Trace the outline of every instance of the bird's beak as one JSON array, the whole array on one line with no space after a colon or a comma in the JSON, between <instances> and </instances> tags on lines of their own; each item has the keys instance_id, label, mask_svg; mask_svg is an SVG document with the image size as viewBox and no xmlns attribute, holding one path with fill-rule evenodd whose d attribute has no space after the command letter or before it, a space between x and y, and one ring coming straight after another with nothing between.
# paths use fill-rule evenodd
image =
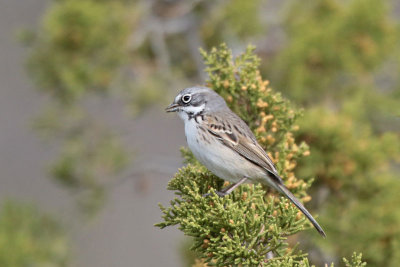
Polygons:
<instances>
[{"instance_id":1,"label":"bird's beak","mask_svg":"<svg viewBox=\"0 0 400 267\"><path fill-rule=\"evenodd\" d=\"M172 104L168 106L165 110L167 112L174 112L178 111L179 107L179 105L175 103L172 103Z\"/></svg>"}]
</instances>

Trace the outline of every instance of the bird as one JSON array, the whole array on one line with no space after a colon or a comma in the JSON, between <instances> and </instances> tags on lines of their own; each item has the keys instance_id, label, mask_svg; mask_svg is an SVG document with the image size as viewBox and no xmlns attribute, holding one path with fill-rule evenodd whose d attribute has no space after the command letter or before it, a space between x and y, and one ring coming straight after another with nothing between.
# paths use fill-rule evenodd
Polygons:
<instances>
[{"instance_id":1,"label":"bird","mask_svg":"<svg viewBox=\"0 0 400 267\"><path fill-rule=\"evenodd\" d=\"M184 122L185 134L188 146L198 161L214 174L223 179L232 183L231 185L221 190L216 192L220 197L230 194L236 188L240 185L246 182L255 183L259 183L270 186L285 196L305 215L321 236L327 237L323 229L303 205L289 190L285 185L274 164L266 152L257 141L254 135L246 123L228 107L224 99L213 90L207 87L199 86L186 88L179 92L172 103L166 108L166 112L176 112Z\"/></svg>"}]
</instances>

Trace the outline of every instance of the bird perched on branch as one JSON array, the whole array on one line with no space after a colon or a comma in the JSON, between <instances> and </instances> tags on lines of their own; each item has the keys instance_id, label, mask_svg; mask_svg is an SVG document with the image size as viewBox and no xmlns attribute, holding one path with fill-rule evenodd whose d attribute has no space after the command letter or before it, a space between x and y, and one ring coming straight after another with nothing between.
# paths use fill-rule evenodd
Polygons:
<instances>
[{"instance_id":1,"label":"bird perched on branch","mask_svg":"<svg viewBox=\"0 0 400 267\"><path fill-rule=\"evenodd\" d=\"M231 193L236 188L244 182L259 182L263 184L269 185L288 198L308 219L322 236L325 237L325 233L321 227L308 211L291 192L287 189L277 171L275 166L267 154L258 143L254 135L246 124L241 118L231 111L222 97L212 90L206 87L191 87L183 90L176 96L172 104L166 108L166 112L177 112L185 124L185 133L188 145L196 158L212 172L219 177L225 180L232 182L233 184L216 193L221 197Z\"/></svg>"}]
</instances>

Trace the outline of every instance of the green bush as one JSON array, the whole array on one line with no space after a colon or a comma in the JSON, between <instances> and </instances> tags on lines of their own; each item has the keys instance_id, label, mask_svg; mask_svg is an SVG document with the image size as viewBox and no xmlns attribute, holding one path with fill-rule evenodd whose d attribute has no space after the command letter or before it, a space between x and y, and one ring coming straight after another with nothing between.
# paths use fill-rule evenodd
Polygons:
<instances>
[{"instance_id":1,"label":"green bush","mask_svg":"<svg viewBox=\"0 0 400 267\"><path fill-rule=\"evenodd\" d=\"M48 92L61 102L68 103L91 91L103 91L108 89L110 85L115 79L117 72L126 58L127 50L126 44L129 33L130 20L128 10L120 2L105 3L89 0L79 1L71 0L69 1L60 1L51 5L43 21L43 28L32 44L35 49L29 62L30 72L40 87Z\"/></svg>"},{"instance_id":2,"label":"green bush","mask_svg":"<svg viewBox=\"0 0 400 267\"><path fill-rule=\"evenodd\" d=\"M220 189L224 182L198 163L187 149L183 149L183 154L188 165L182 168L168 184L168 189L175 191L178 197L171 201L171 206L167 208L160 205L164 221L156 225L162 228L176 224L187 235L193 237L194 242L191 249L196 251L202 260L198 264L207 264L219 266L237 265L256 266L309 266L307 256L289 246L287 237L309 227L309 223L295 206L271 192L267 194L261 185L242 185L231 194L222 198L214 194L208 198L203 197L203 193L212 192ZM305 202L311 200L306 192L312 181L296 178L294 171L298 159L309 154L308 147L305 143L298 144L292 134L298 127L294 124L300 113L292 109L289 103L267 86L269 82L262 80L258 71L259 59L254 55L251 47L243 54L235 58L224 44L217 49L212 49L210 53L202 52L210 79L206 83L226 99L230 107L245 120L256 134L260 143L269 152L288 188Z\"/></svg>"}]
</instances>

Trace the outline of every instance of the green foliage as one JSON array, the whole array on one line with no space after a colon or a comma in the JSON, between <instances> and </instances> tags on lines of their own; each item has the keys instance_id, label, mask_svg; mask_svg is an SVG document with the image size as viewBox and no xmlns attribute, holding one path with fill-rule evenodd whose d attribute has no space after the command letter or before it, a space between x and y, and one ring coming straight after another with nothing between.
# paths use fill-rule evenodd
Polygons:
<instances>
[{"instance_id":1,"label":"green foliage","mask_svg":"<svg viewBox=\"0 0 400 267\"><path fill-rule=\"evenodd\" d=\"M262 30L260 19L260 17L254 14L258 14L260 5L262 1L258 0L240 1L242 0L232 0L234 1L225 2L221 1L207 14L207 18L202 22L201 29L203 35L208 44L218 44L229 38L249 38L259 34Z\"/></svg>"},{"instance_id":2,"label":"green foliage","mask_svg":"<svg viewBox=\"0 0 400 267\"><path fill-rule=\"evenodd\" d=\"M107 90L113 80L119 67L123 64L126 52L126 42L129 32L129 13L120 2L112 2L105 4L97 1L87 0L81 1L71 0L69 1L60 1L52 5L46 15L42 32L38 35L34 43L35 51L30 60L29 66L33 76L42 89L46 90L58 100L62 102L69 102L78 99L82 94L92 91L102 91Z\"/></svg>"},{"instance_id":3,"label":"green foliage","mask_svg":"<svg viewBox=\"0 0 400 267\"><path fill-rule=\"evenodd\" d=\"M3 203L0 214L0 266L14 267L29 266L37 267L42 266L56 267L68 266L69 260L69 254L68 244L61 229L59 224L48 215L44 215L31 206L27 206L22 204L8 201Z\"/></svg>"},{"instance_id":4,"label":"green foliage","mask_svg":"<svg viewBox=\"0 0 400 267\"><path fill-rule=\"evenodd\" d=\"M165 222L157 225L162 228L171 225L179 225L181 230L187 235L194 237L194 242L192 249L196 250L219 266L234 264L256 265L264 262L266 253L270 251L282 256L289 256L286 245L285 236L295 233L304 228L305 219L296 219L298 211L285 200L277 201L272 196L264 198L265 193L260 186L243 186L228 197L221 198L214 194L211 198L205 198L201 196L212 188L220 188L223 182L209 172L200 164L189 165L181 169L169 184L167 189L176 191L181 198L174 199L171 203L171 208L162 208ZM292 257L302 257L296 255Z\"/></svg>"},{"instance_id":5,"label":"green foliage","mask_svg":"<svg viewBox=\"0 0 400 267\"><path fill-rule=\"evenodd\" d=\"M295 2L289 7L284 25L288 37L288 41L279 52L271 65L271 81L289 96L303 103L310 103L327 100L327 97L339 97L351 95L374 81L378 76L376 72L383 62L393 56L398 40L397 24L390 18L390 10L387 5L387 1L361 0L344 1L330 0Z\"/></svg>"},{"instance_id":6,"label":"green foliage","mask_svg":"<svg viewBox=\"0 0 400 267\"><path fill-rule=\"evenodd\" d=\"M368 185L367 181L371 181L375 175L385 173L389 166L385 163L395 160L400 160L400 141L396 135L389 132L379 136L373 135L371 128L369 125L359 121L354 121L351 116L335 113L322 108L308 109L303 118L299 121L301 126L297 136L302 140L304 140L311 145L311 154L307 161L301 161L301 167L297 169L299 176L315 175L319 178L318 181L327 185L333 190L337 191L345 189L352 190Z\"/></svg>"},{"instance_id":7,"label":"green foliage","mask_svg":"<svg viewBox=\"0 0 400 267\"><path fill-rule=\"evenodd\" d=\"M243 264L248 265L283 266L303 266L306 261L305 254L295 253L288 246L286 237L301 231L308 223L298 210L285 199L276 197L272 194L267 195L260 185L244 185L228 196L221 198L215 194L208 198L201 197L205 193L221 189L223 181L209 172L195 160L189 152L184 150L183 154L188 165L182 168L169 183L168 189L175 191L180 198L175 198L171 203L171 207L167 208L160 206L164 214L164 222L157 225L162 228L176 224L185 234L194 237L192 249L196 250L206 262L220 266ZM274 160L287 185L298 196L306 200L310 200L305 191L311 183L296 178L292 171L296 164L296 160L308 151L305 144L297 145L292 136L293 124L300 113L290 110L290 104L279 95L267 87L267 82L262 80L257 69L259 61L251 47L243 54L234 59L226 46L222 45L208 53L202 52L210 79L207 84L226 98L230 106L249 123L250 127L256 132L260 143L275 155ZM274 255L273 259L267 260L266 255L270 252Z\"/></svg>"},{"instance_id":8,"label":"green foliage","mask_svg":"<svg viewBox=\"0 0 400 267\"><path fill-rule=\"evenodd\" d=\"M357 253L353 253L353 254L350 261L345 258L343 258L343 260L345 264L346 267L362 267L366 266L366 263L362 261L362 254L357 255Z\"/></svg>"},{"instance_id":9,"label":"green foliage","mask_svg":"<svg viewBox=\"0 0 400 267\"><path fill-rule=\"evenodd\" d=\"M282 26L287 38L269 60L264 60L269 65L263 69L274 85L293 101L307 106L304 116L299 122L300 129L295 135L297 139L305 141L310 147L310 157L305 160L300 159L298 168L294 169L297 177L316 176L316 183L310 192L314 199L313 206L319 209L321 223L326 229L328 236L335 236L334 242L314 238L310 243L317 244L318 249L323 248L336 256L345 255L350 251L361 251L370 266L396 266L400 256L398 252L399 234L395 225L400 224L400 214L392 206L400 200L395 192L399 190L398 171L398 164L400 157L400 139L398 133L400 126L398 116L400 110L398 94L399 82L397 73L399 68L399 21L393 17L389 1L357 0L346 1L332 0L316 0L303 3L293 1L286 8Z\"/></svg>"},{"instance_id":10,"label":"green foliage","mask_svg":"<svg viewBox=\"0 0 400 267\"><path fill-rule=\"evenodd\" d=\"M399 257L398 246L400 235L397 225L400 221L400 211L390 208L400 201L400 197L397 193L400 189L400 182L391 168L390 162L400 160L400 139L394 134L388 133L378 136L373 135L369 126L362 122L353 120L348 116L327 111L319 108L308 111L300 122L301 127L298 133L299 138L308 142L311 148L311 154L307 161L300 161L299 166L296 170L299 176L314 174L318 177L316 188L323 188L329 192L322 203L321 216L321 222L326 228L327 232L335 237L335 242L323 244L338 255L343 255L350 249L362 251L370 264L378 266L391 266L390 262Z\"/></svg>"}]
</instances>

